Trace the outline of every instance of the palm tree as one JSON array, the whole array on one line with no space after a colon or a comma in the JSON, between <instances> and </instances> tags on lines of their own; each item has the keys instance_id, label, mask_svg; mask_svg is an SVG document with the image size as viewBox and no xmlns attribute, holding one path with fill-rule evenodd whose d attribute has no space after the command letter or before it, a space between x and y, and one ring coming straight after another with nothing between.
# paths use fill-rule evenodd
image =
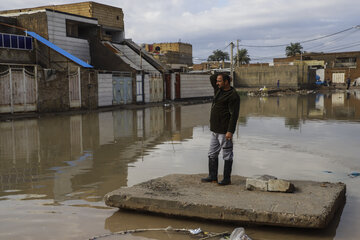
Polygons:
<instances>
[{"instance_id":1,"label":"palm tree","mask_svg":"<svg viewBox=\"0 0 360 240\"><path fill-rule=\"evenodd\" d=\"M235 63L237 63L238 55L239 57L239 63L240 65L245 64L249 64L250 60L251 60L248 53L248 50L244 48L243 48L239 50L238 51L237 55L235 55Z\"/></svg>"},{"instance_id":2,"label":"palm tree","mask_svg":"<svg viewBox=\"0 0 360 240\"><path fill-rule=\"evenodd\" d=\"M296 54L301 54L302 52L303 47L302 47L300 43L289 43L291 44L287 46L285 50L286 52L286 56L290 57L291 56L296 56Z\"/></svg>"},{"instance_id":3,"label":"palm tree","mask_svg":"<svg viewBox=\"0 0 360 240\"><path fill-rule=\"evenodd\" d=\"M229 60L229 54L226 52L221 51L221 50L218 49L212 52L214 53L208 57L208 61L220 61Z\"/></svg>"}]
</instances>

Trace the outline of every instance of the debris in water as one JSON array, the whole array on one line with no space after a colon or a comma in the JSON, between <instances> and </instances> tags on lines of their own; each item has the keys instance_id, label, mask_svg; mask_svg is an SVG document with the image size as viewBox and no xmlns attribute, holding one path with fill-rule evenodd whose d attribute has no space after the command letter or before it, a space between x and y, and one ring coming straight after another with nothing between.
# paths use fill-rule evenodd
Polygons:
<instances>
[{"instance_id":1,"label":"debris in water","mask_svg":"<svg viewBox=\"0 0 360 240\"><path fill-rule=\"evenodd\" d=\"M230 236L230 240L250 240L252 239L245 234L245 229L241 227L234 229L234 231L232 232Z\"/></svg>"},{"instance_id":2,"label":"debris in water","mask_svg":"<svg viewBox=\"0 0 360 240\"><path fill-rule=\"evenodd\" d=\"M347 175L352 178L357 177L359 177L360 176L360 172L353 172Z\"/></svg>"},{"instance_id":3,"label":"debris in water","mask_svg":"<svg viewBox=\"0 0 360 240\"><path fill-rule=\"evenodd\" d=\"M201 233L203 231L199 228L195 229L190 229L189 232L194 235Z\"/></svg>"}]
</instances>

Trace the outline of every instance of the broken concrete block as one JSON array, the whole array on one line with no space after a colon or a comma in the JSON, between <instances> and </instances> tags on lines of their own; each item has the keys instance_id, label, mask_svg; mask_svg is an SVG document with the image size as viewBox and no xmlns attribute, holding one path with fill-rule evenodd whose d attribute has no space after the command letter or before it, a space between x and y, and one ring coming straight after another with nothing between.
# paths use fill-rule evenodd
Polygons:
<instances>
[{"instance_id":1,"label":"broken concrete block","mask_svg":"<svg viewBox=\"0 0 360 240\"><path fill-rule=\"evenodd\" d=\"M271 179L278 179L274 176L268 175L256 175L251 178L254 178L260 180L267 181Z\"/></svg>"},{"instance_id":2,"label":"broken concrete block","mask_svg":"<svg viewBox=\"0 0 360 240\"><path fill-rule=\"evenodd\" d=\"M249 190L253 190L268 191L268 181L271 179L277 179L276 177L269 175L256 175L251 178L247 178L246 181L246 189Z\"/></svg>"},{"instance_id":3,"label":"broken concrete block","mask_svg":"<svg viewBox=\"0 0 360 240\"><path fill-rule=\"evenodd\" d=\"M293 184L291 182L279 179L271 179L269 180L268 181L268 191L273 192L283 192L290 193L294 192L295 188Z\"/></svg>"},{"instance_id":4,"label":"broken concrete block","mask_svg":"<svg viewBox=\"0 0 360 240\"><path fill-rule=\"evenodd\" d=\"M246 181L246 189L249 190L254 190L267 191L268 187L268 182L267 180L263 180L254 178L247 178Z\"/></svg>"}]
</instances>

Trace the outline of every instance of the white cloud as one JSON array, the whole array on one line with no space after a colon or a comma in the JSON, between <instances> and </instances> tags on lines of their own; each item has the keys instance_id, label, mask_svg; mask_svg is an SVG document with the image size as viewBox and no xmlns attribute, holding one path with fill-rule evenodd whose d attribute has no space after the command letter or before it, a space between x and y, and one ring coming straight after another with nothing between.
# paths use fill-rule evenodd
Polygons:
<instances>
[{"instance_id":1,"label":"white cloud","mask_svg":"<svg viewBox=\"0 0 360 240\"><path fill-rule=\"evenodd\" d=\"M155 1L139 0L124 0L120 1L100 0L98 2L122 8L124 12L126 37L131 38L138 43L169 42L181 40L193 44L194 57L206 58L215 49L222 49L231 41L241 40L242 44L262 45L295 42L338 31L358 24L358 9L360 9L360 1L354 0L320 0L314 1L306 0L302 1L288 0L199 0L195 1L189 0L159 0ZM10 2L0 2L0 9L20 8L52 4L69 3L74 1L59 1L51 2L40 0L34 0L24 1L14 0ZM283 54L283 49L249 49L250 56L267 56Z\"/></svg>"}]
</instances>

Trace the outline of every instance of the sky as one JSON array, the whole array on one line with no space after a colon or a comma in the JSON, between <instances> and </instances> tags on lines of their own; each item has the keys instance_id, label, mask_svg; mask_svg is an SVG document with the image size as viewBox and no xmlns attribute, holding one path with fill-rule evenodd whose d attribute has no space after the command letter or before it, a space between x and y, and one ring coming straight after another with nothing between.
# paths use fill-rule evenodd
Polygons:
<instances>
[{"instance_id":1,"label":"sky","mask_svg":"<svg viewBox=\"0 0 360 240\"><path fill-rule=\"evenodd\" d=\"M230 42L234 42L236 48L237 39L241 48L246 48L253 62L271 62L274 57L285 57L285 46L291 42L301 42L313 39L322 38L318 40L302 43L303 51L323 52L360 51L360 28L354 27L360 24L359 10L360 6L360 0L305 0L301 1L295 0L171 0L121 0L117 1L99 0L97 2L122 8L124 13L125 31L125 37L130 38L138 44L161 42L183 42L193 44L193 62L205 61L212 52L217 49L230 53ZM81 1L61 0L52 1L44 0L12 0L0 2L0 10L23 8L46 5L72 3ZM346 29L347 31L328 37L320 38L338 32ZM283 45L278 47L268 47L275 45Z\"/></svg>"}]
</instances>

